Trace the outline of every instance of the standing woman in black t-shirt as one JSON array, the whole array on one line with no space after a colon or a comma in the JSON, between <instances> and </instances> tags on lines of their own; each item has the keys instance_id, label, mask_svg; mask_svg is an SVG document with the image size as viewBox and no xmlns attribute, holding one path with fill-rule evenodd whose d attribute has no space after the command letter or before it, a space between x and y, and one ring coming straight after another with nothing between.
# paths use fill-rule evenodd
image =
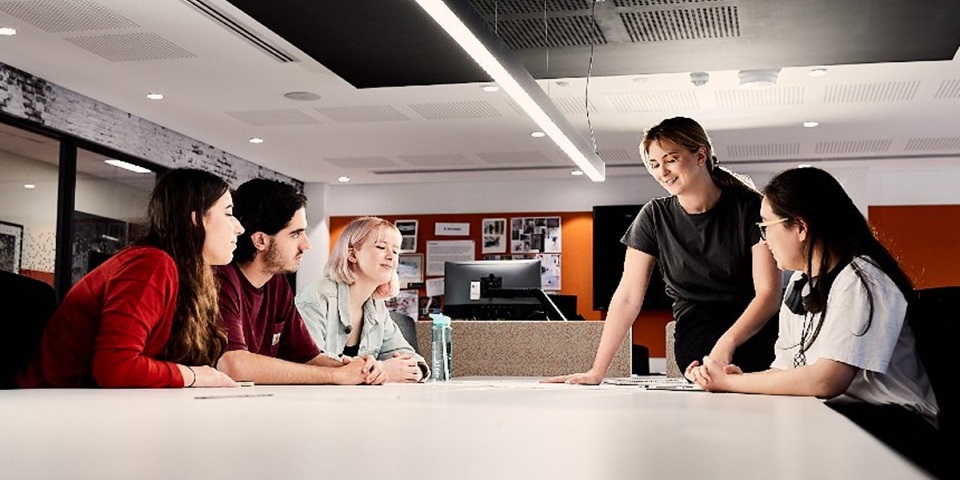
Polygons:
<instances>
[{"instance_id":1,"label":"standing woman in black t-shirt","mask_svg":"<svg viewBox=\"0 0 960 480\"><path fill-rule=\"evenodd\" d=\"M683 369L707 356L723 365L734 364L746 371L766 370L773 359L773 344L776 338L776 322L768 322L778 311L781 291L781 276L768 249L761 244L758 227L761 196L747 179L719 166L707 134L697 121L677 116L646 130L640 149L647 169L671 196L651 200L645 205L622 239L627 248L623 276L610 304L596 358L590 371L551 378L546 381L586 384L597 384L603 379L618 347L639 314L653 268L658 262L666 284L666 292L674 300L673 313L676 320L675 355L678 365Z\"/></svg>"}]
</instances>

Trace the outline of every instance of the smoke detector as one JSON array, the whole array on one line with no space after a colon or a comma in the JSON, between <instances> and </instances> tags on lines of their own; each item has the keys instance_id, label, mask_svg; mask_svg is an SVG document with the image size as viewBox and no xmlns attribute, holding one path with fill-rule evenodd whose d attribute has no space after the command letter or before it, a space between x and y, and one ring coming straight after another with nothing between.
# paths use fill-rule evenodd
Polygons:
<instances>
[{"instance_id":1,"label":"smoke detector","mask_svg":"<svg viewBox=\"0 0 960 480\"><path fill-rule=\"evenodd\" d=\"M693 85L699 87L703 86L707 84L710 78L709 73L705 72L691 72L690 75L690 80Z\"/></svg>"}]
</instances>

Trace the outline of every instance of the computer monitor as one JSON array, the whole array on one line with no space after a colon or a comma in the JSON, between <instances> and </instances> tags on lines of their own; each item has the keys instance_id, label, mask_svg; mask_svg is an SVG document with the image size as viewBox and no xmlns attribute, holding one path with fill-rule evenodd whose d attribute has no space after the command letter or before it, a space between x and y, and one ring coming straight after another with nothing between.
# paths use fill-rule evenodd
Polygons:
<instances>
[{"instance_id":1,"label":"computer monitor","mask_svg":"<svg viewBox=\"0 0 960 480\"><path fill-rule=\"evenodd\" d=\"M444 314L456 319L476 319L481 320L504 319L543 319L544 315L538 299L531 297L516 297L508 298L493 296L480 297L480 287L491 275L501 280L500 289L539 289L541 285L540 260L515 260L497 261L484 261L445 262L445 269L443 310Z\"/></svg>"}]
</instances>

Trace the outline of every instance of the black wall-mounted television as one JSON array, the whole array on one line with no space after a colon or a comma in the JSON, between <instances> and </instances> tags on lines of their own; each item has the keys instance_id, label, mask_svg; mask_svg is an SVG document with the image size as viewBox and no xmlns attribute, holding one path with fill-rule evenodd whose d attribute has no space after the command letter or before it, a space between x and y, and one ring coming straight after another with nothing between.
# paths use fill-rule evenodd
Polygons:
<instances>
[{"instance_id":1,"label":"black wall-mounted television","mask_svg":"<svg viewBox=\"0 0 960 480\"><path fill-rule=\"evenodd\" d=\"M607 310L612 296L618 285L622 275L626 246L620 240L639 212L643 205L594 206L593 212L593 310ZM658 262L653 271L642 308L659 308L669 309L673 301L665 294L665 285Z\"/></svg>"}]
</instances>

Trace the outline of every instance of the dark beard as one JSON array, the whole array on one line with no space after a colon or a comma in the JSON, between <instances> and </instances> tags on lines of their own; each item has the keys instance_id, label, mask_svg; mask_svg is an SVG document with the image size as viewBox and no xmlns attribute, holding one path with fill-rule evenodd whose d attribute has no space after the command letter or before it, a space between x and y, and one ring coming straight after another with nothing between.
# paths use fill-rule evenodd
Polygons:
<instances>
[{"instance_id":1,"label":"dark beard","mask_svg":"<svg viewBox=\"0 0 960 480\"><path fill-rule=\"evenodd\" d=\"M281 257L274 244L272 244L264 254L264 269L266 273L275 275L282 274L282 275L296 273L297 269L296 267L292 268L285 268L284 258Z\"/></svg>"}]
</instances>

